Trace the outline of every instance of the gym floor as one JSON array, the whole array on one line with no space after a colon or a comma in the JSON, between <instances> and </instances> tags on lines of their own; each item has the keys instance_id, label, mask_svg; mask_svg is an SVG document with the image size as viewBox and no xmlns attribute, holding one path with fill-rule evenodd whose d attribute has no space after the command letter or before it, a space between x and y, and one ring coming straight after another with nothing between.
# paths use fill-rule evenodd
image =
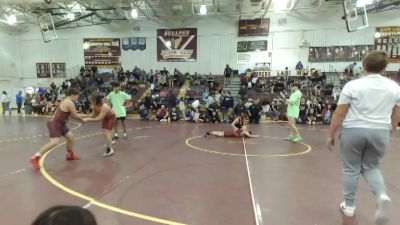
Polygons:
<instances>
[{"instance_id":1,"label":"gym floor","mask_svg":"<svg viewBox=\"0 0 400 225\"><path fill-rule=\"evenodd\" d=\"M76 205L87 208L94 213L100 225L140 225L163 224L218 225L326 225L347 224L372 225L375 208L374 198L365 182L361 179L355 219L344 218L337 207L342 200L342 185L341 162L338 152L329 152L325 146L328 126L299 126L305 141L295 144L283 140L288 132L284 123L264 123L257 126L249 126L253 134L260 134L261 138L254 139L203 137L205 131L230 129L228 124L204 124L143 122L128 120L128 137L125 141L120 137L115 146L115 156L103 158L104 144L99 123L80 124L68 123L76 138L76 151L83 160L71 162L65 161L65 146L61 144L44 157L44 166L41 171L34 171L28 160L48 139L47 135L46 118L14 116L0 118L0 150L2 154L0 168L0 217L4 224L15 225L30 224L37 215L48 207L56 205ZM393 200L393 224L400 220L400 168L397 164L400 160L398 149L400 144L400 134L392 137L390 150L382 166L389 193Z\"/></svg>"}]
</instances>

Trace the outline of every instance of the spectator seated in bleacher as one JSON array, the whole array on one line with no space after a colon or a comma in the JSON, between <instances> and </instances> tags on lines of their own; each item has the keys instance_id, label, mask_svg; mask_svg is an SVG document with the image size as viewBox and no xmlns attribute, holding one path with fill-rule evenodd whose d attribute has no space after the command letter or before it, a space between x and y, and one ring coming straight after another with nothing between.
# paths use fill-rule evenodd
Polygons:
<instances>
[{"instance_id":1,"label":"spectator seated in bleacher","mask_svg":"<svg viewBox=\"0 0 400 225\"><path fill-rule=\"evenodd\" d=\"M156 116L157 120L159 120L161 122L166 122L169 116L168 110L166 109L164 105L161 105L161 107L157 112Z\"/></svg>"},{"instance_id":2,"label":"spectator seated in bleacher","mask_svg":"<svg viewBox=\"0 0 400 225\"><path fill-rule=\"evenodd\" d=\"M201 121L203 123L209 123L210 121L210 116L209 111L206 106L201 106L198 112L199 112L199 121Z\"/></svg>"},{"instance_id":3,"label":"spectator seated in bleacher","mask_svg":"<svg viewBox=\"0 0 400 225\"><path fill-rule=\"evenodd\" d=\"M234 104L234 100L232 96L231 95L230 91L227 92L223 94L221 104L222 115L223 121L227 121L229 119L225 118L227 117L227 113L232 109L233 111Z\"/></svg>"},{"instance_id":4,"label":"spectator seated in bleacher","mask_svg":"<svg viewBox=\"0 0 400 225\"><path fill-rule=\"evenodd\" d=\"M298 70L299 71L304 69L304 67L301 61L300 61L296 64L296 68L295 66L296 70Z\"/></svg>"},{"instance_id":5,"label":"spectator seated in bleacher","mask_svg":"<svg viewBox=\"0 0 400 225\"><path fill-rule=\"evenodd\" d=\"M179 114L176 109L176 107L172 107L174 108L171 108L170 112L169 113L171 122L172 121L178 121L180 119Z\"/></svg>"},{"instance_id":6,"label":"spectator seated in bleacher","mask_svg":"<svg viewBox=\"0 0 400 225\"><path fill-rule=\"evenodd\" d=\"M310 108L307 115L307 123L310 125L315 125L316 123L317 118L316 113L314 108Z\"/></svg>"},{"instance_id":7,"label":"spectator seated in bleacher","mask_svg":"<svg viewBox=\"0 0 400 225\"><path fill-rule=\"evenodd\" d=\"M330 124L332 117L333 112L332 110L332 106L328 104L327 106L326 104L326 106L322 112L322 114L323 124L327 125L331 125Z\"/></svg>"},{"instance_id":8,"label":"spectator seated in bleacher","mask_svg":"<svg viewBox=\"0 0 400 225\"><path fill-rule=\"evenodd\" d=\"M302 124L306 124L307 120L308 106L307 106L305 98L301 98L300 105L300 110L299 114L298 123Z\"/></svg>"},{"instance_id":9,"label":"spectator seated in bleacher","mask_svg":"<svg viewBox=\"0 0 400 225\"><path fill-rule=\"evenodd\" d=\"M148 110L143 103L142 103L139 108L140 119L145 121L150 120L150 114Z\"/></svg>"},{"instance_id":10,"label":"spectator seated in bleacher","mask_svg":"<svg viewBox=\"0 0 400 225\"><path fill-rule=\"evenodd\" d=\"M238 94L241 99L243 99L247 98L247 92L248 90L246 86L244 85L242 85L240 89Z\"/></svg>"},{"instance_id":11,"label":"spectator seated in bleacher","mask_svg":"<svg viewBox=\"0 0 400 225\"><path fill-rule=\"evenodd\" d=\"M276 101L272 101L271 104L270 108L271 110L271 116L275 122L276 121L279 120L279 109L276 103Z\"/></svg>"},{"instance_id":12,"label":"spectator seated in bleacher","mask_svg":"<svg viewBox=\"0 0 400 225\"><path fill-rule=\"evenodd\" d=\"M234 108L234 113L235 117L239 117L241 114L241 113L246 111L246 109L244 103L245 99L243 97L239 102Z\"/></svg>"},{"instance_id":13,"label":"spectator seated in bleacher","mask_svg":"<svg viewBox=\"0 0 400 225\"><path fill-rule=\"evenodd\" d=\"M250 123L259 124L261 115L262 113L262 106L260 104L260 100L258 99L256 99L252 105L248 108L249 122Z\"/></svg>"}]
</instances>

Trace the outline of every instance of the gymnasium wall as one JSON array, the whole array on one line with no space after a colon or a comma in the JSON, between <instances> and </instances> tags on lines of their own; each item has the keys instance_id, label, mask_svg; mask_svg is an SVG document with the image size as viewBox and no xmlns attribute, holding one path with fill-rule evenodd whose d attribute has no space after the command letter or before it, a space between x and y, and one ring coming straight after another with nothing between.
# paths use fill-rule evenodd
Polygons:
<instances>
[{"instance_id":1,"label":"gymnasium wall","mask_svg":"<svg viewBox=\"0 0 400 225\"><path fill-rule=\"evenodd\" d=\"M0 30L0 92L7 91L10 95L14 95L16 93L12 87L18 86L18 79L20 75L21 64L20 60L18 40L18 35L13 34L5 30Z\"/></svg>"},{"instance_id":2,"label":"gymnasium wall","mask_svg":"<svg viewBox=\"0 0 400 225\"><path fill-rule=\"evenodd\" d=\"M289 15L276 13L267 15L271 20L270 36L266 37L237 37L238 27L238 18L228 17L219 17L211 16L177 20L173 27L153 21L144 20L138 21L125 21L115 22L109 25L78 28L58 31L59 39L50 43L44 43L37 27L32 27L30 31L21 34L17 37L10 37L5 34L0 35L1 44L0 49L0 64L3 68L0 72L0 77L19 77L18 87L46 85L52 81L48 79L36 79L36 62L66 62L67 68L67 77L73 77L78 73L80 66L84 63L83 50L83 38L118 37L147 37L147 48L143 51L122 51L122 64L125 69L131 69L136 65L146 70L166 68L172 71L175 67L184 72L193 72L221 74L226 64L243 71L248 68L253 68L255 64L237 64L237 56L236 49L237 41L244 40L268 40L268 51L271 55L272 70L283 70L287 65L291 71L300 59L307 68L319 68L326 71L341 71L351 62L329 63L308 63L308 48L300 48L301 40L305 39L313 46L356 45L372 45L374 41L375 26L394 26L400 24L399 10L370 15L370 28L352 33L346 31L344 21L340 19L343 11L339 8L326 10L320 13L304 12L293 12ZM189 28L191 27L198 28L198 60L194 62L167 63L157 62L156 51L156 29L161 28ZM287 24L280 26L277 21L282 18L287 18ZM399 70L399 65L391 64L388 70ZM141 31L133 31L133 26L139 26ZM62 80L56 80L57 84Z\"/></svg>"}]
</instances>

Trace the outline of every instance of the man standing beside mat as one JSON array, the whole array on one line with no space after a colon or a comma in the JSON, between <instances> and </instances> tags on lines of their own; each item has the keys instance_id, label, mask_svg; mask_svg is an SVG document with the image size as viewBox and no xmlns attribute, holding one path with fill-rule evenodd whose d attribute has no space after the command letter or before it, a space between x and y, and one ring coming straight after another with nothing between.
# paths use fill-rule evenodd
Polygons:
<instances>
[{"instance_id":1,"label":"man standing beside mat","mask_svg":"<svg viewBox=\"0 0 400 225\"><path fill-rule=\"evenodd\" d=\"M387 151L389 143L391 129L396 130L400 115L400 88L397 83L380 75L385 69L388 63L388 57L386 53L382 51L372 51L363 60L364 77L359 79L348 82L345 86L340 96L337 108L334 114L331 122L329 134L327 142L329 148L332 152L335 142L335 135L339 127L343 127L341 132L340 141L340 153L343 161L344 191L344 202L340 203L340 208L343 214L348 217L354 217L358 185L360 174L364 177L376 197L378 207L375 216L376 225L383 225L388 224L390 216L390 211L391 199L388 197L384 179L379 169L380 164Z\"/></svg>"},{"instance_id":2,"label":"man standing beside mat","mask_svg":"<svg viewBox=\"0 0 400 225\"><path fill-rule=\"evenodd\" d=\"M107 100L111 103L112 107L112 111L114 112L116 116L118 121L122 121L121 122L123 127L123 137L125 138L127 137L126 130L126 126L125 122L126 118L126 108L124 107L129 107L131 104L130 99L131 101L131 96L130 96L126 93L122 91L120 91L120 85L119 83L115 83L111 86L113 86L113 92L110 92L108 96L107 95ZM117 123L114 128L115 128L115 130L114 139L118 139L118 122Z\"/></svg>"}]
</instances>

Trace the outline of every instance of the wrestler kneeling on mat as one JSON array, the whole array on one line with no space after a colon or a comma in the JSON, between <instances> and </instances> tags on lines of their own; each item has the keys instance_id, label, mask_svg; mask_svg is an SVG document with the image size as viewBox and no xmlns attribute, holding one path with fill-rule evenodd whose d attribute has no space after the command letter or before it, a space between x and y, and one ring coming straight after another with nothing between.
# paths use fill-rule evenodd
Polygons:
<instances>
[{"instance_id":1,"label":"wrestler kneeling on mat","mask_svg":"<svg viewBox=\"0 0 400 225\"><path fill-rule=\"evenodd\" d=\"M40 160L43 155L61 143L61 136L65 137L66 141L67 153L66 159L71 161L72 160L79 160L80 158L73 152L74 146L74 138L73 134L66 125L67 122L70 116L83 122L84 122L82 117L78 115L75 107L75 103L78 99L80 94L78 90L72 88L66 91L66 97L59 105L52 119L46 123L49 131L50 142L43 146L30 160L34 167L39 170L40 168Z\"/></svg>"},{"instance_id":2,"label":"wrestler kneeling on mat","mask_svg":"<svg viewBox=\"0 0 400 225\"><path fill-rule=\"evenodd\" d=\"M100 93L94 93L91 97L92 111L91 118L84 118L85 123L86 122L95 122L102 121L102 129L103 133L106 143L106 151L103 156L109 156L114 154L112 137L113 129L117 123L117 119L115 114L107 104L103 102L105 96Z\"/></svg>"}]
</instances>

